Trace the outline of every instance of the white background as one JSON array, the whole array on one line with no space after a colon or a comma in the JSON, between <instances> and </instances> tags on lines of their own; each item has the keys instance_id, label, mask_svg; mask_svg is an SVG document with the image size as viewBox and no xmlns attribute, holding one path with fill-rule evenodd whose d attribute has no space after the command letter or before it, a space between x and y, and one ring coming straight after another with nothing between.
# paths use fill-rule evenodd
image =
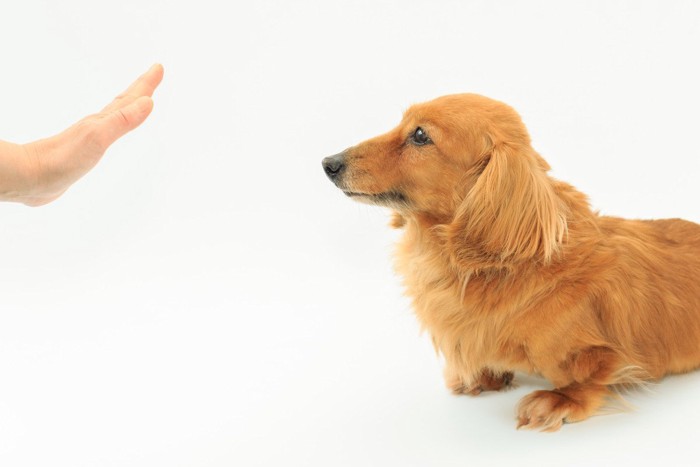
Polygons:
<instances>
[{"instance_id":1,"label":"white background","mask_svg":"<svg viewBox=\"0 0 700 467\"><path fill-rule=\"evenodd\" d=\"M537 149L551 164L555 176L575 184L603 213L633 217L681 217L700 222L699 86L700 3L694 1L494 2L487 1L223 2L4 0L0 22L0 139L21 143L49 135L102 106L153 62L162 61L167 71L152 115L143 126L114 145L99 166L54 204L36 209L4 203L0 207L0 466L263 466L620 465L690 465L697 456L700 378L698 373L663 380L650 395L633 395L636 412L598 417L551 434L515 431L514 408L521 396L547 383L520 375L519 389L472 398L454 398L443 388L440 362L420 330L391 266L391 245L400 233L389 229L385 211L350 202L325 179L320 159L395 126L407 105L448 93L477 92L508 102L521 112Z\"/></svg>"}]
</instances>

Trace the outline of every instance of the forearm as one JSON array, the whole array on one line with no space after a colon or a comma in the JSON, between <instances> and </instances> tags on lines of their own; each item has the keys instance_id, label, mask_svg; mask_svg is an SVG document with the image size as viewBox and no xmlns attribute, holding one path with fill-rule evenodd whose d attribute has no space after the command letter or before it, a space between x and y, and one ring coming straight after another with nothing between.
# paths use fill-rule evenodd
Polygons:
<instances>
[{"instance_id":1,"label":"forearm","mask_svg":"<svg viewBox=\"0 0 700 467\"><path fill-rule=\"evenodd\" d=\"M31 189L33 185L33 162L26 145L22 145L0 141L0 201L17 201L30 194Z\"/></svg>"}]
</instances>

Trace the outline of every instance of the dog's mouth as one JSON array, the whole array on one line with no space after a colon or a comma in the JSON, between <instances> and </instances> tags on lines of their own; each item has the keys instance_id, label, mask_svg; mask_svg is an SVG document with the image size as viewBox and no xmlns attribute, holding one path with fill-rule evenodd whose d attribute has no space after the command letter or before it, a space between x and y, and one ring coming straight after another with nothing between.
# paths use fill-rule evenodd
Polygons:
<instances>
[{"instance_id":1,"label":"dog's mouth","mask_svg":"<svg viewBox=\"0 0 700 467\"><path fill-rule=\"evenodd\" d=\"M391 191L373 194L369 193L356 192L343 190L344 194L349 197L357 199L359 201L367 202L372 204L389 205L408 205L408 198L402 193L395 191Z\"/></svg>"}]
</instances>

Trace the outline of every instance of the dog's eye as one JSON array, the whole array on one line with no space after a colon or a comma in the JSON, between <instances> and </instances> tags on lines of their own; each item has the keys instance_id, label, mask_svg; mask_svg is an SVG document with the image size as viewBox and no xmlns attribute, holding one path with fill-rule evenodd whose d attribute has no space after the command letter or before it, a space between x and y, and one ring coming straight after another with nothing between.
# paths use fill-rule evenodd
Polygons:
<instances>
[{"instance_id":1,"label":"dog's eye","mask_svg":"<svg viewBox=\"0 0 700 467\"><path fill-rule=\"evenodd\" d=\"M411 136L411 141L416 145L420 146L428 144L432 142L425 131L421 127L417 127L414 132Z\"/></svg>"}]
</instances>

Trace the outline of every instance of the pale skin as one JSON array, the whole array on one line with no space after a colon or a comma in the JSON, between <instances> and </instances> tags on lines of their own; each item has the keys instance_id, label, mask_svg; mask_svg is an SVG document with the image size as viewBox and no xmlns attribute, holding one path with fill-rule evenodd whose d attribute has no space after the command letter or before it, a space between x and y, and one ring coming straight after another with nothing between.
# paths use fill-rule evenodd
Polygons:
<instances>
[{"instance_id":1,"label":"pale skin","mask_svg":"<svg viewBox=\"0 0 700 467\"><path fill-rule=\"evenodd\" d=\"M29 206L40 206L51 202L58 198L74 183L87 173L97 164L112 143L144 122L153 109L153 102L151 96L162 80L164 71L162 65L156 64L136 80L122 93L98 113L85 117L64 131L54 136L25 144L17 144L0 141L0 201L8 201L19 202Z\"/></svg>"}]
</instances>

